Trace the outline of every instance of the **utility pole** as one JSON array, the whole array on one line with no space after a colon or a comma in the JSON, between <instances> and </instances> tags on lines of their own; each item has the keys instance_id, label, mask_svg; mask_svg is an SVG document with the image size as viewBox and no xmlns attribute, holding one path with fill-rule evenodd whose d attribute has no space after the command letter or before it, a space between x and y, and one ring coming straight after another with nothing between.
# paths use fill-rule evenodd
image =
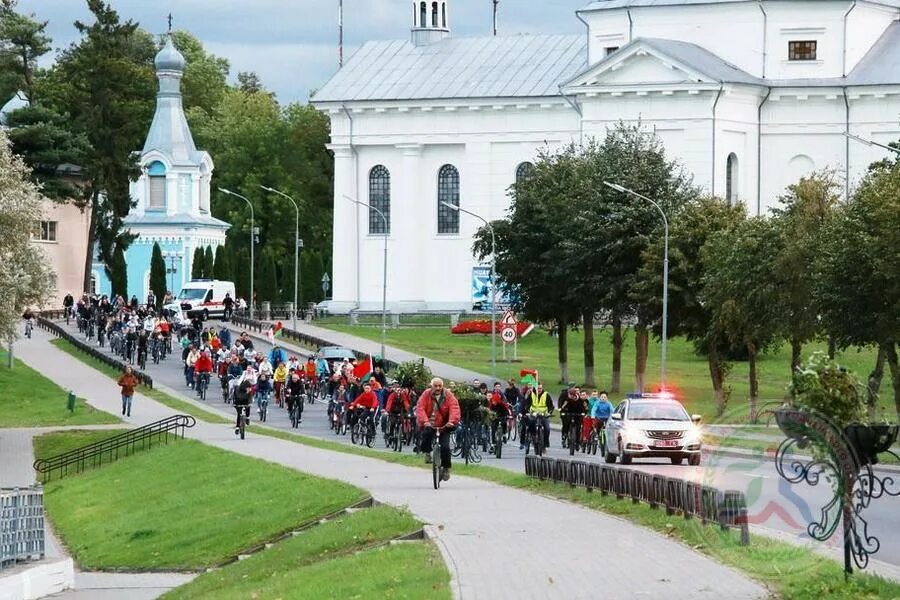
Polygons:
<instances>
[{"instance_id":1,"label":"utility pole","mask_svg":"<svg viewBox=\"0 0 900 600\"><path fill-rule=\"evenodd\" d=\"M339 13L338 18L339 40L339 68L342 68L343 64L343 0L339 0Z\"/></svg>"},{"instance_id":2,"label":"utility pole","mask_svg":"<svg viewBox=\"0 0 900 600\"><path fill-rule=\"evenodd\" d=\"M497 37L497 32L498 10L499 0L493 0L493 36Z\"/></svg>"}]
</instances>

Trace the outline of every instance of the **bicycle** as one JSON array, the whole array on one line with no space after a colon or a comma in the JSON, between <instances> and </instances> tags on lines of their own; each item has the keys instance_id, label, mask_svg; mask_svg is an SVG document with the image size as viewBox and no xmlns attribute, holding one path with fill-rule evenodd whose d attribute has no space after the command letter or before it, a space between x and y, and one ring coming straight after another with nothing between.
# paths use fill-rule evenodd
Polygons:
<instances>
[{"instance_id":1,"label":"bicycle","mask_svg":"<svg viewBox=\"0 0 900 600\"><path fill-rule=\"evenodd\" d=\"M404 441L402 433L403 415L393 414L389 418L388 429L386 434L387 446L398 452L402 452Z\"/></svg>"},{"instance_id":2,"label":"bicycle","mask_svg":"<svg viewBox=\"0 0 900 600\"><path fill-rule=\"evenodd\" d=\"M152 359L154 364L159 364L160 360L160 343L158 339L154 338L152 345Z\"/></svg>"},{"instance_id":3,"label":"bicycle","mask_svg":"<svg viewBox=\"0 0 900 600\"><path fill-rule=\"evenodd\" d=\"M142 371L146 369L146 363L147 353L145 348L139 348L137 354L137 358L138 368Z\"/></svg>"},{"instance_id":4,"label":"bicycle","mask_svg":"<svg viewBox=\"0 0 900 600\"><path fill-rule=\"evenodd\" d=\"M496 424L494 433L493 438L493 446L494 454L497 459L501 459L502 453L502 448L505 442L505 436L501 422L498 421Z\"/></svg>"},{"instance_id":5,"label":"bicycle","mask_svg":"<svg viewBox=\"0 0 900 600\"><path fill-rule=\"evenodd\" d=\"M442 464L440 446L440 435L442 428L437 428L432 426L431 429L435 431L433 439L431 452L432 474L433 485L435 490L439 489L443 477L444 471Z\"/></svg>"},{"instance_id":6,"label":"bicycle","mask_svg":"<svg viewBox=\"0 0 900 600\"><path fill-rule=\"evenodd\" d=\"M567 443L563 446L568 448L570 456L573 456L580 445L581 429L581 423L579 417L583 418L583 414L571 414L567 416L569 422L568 427Z\"/></svg>"},{"instance_id":7,"label":"bicycle","mask_svg":"<svg viewBox=\"0 0 900 600\"><path fill-rule=\"evenodd\" d=\"M267 414L267 409L269 401L269 394L265 394L260 396L258 403L258 410L259 418L260 422L266 422Z\"/></svg>"},{"instance_id":8,"label":"bicycle","mask_svg":"<svg viewBox=\"0 0 900 600\"><path fill-rule=\"evenodd\" d=\"M100 348L104 347L106 337L106 331L105 327L99 327L98 325L97 334L98 344Z\"/></svg>"},{"instance_id":9,"label":"bicycle","mask_svg":"<svg viewBox=\"0 0 900 600\"><path fill-rule=\"evenodd\" d=\"M302 411L302 395L301 398L295 399L291 404L291 408L289 414L290 419L292 428L297 429L299 425L301 419Z\"/></svg>"},{"instance_id":10,"label":"bicycle","mask_svg":"<svg viewBox=\"0 0 900 600\"><path fill-rule=\"evenodd\" d=\"M196 388L197 393L201 401L206 401L207 391L209 383L210 374L205 372L198 374Z\"/></svg>"},{"instance_id":11,"label":"bicycle","mask_svg":"<svg viewBox=\"0 0 900 600\"><path fill-rule=\"evenodd\" d=\"M537 419L533 433L526 422L523 426L523 437L525 454L528 454L532 445L534 448L534 452L536 456L542 456L544 452L544 426L542 420ZM529 415L528 419L536 419L534 415Z\"/></svg>"},{"instance_id":12,"label":"bicycle","mask_svg":"<svg viewBox=\"0 0 900 600\"><path fill-rule=\"evenodd\" d=\"M323 380L319 381L317 390L317 394L319 398L323 399L327 398L328 384L327 380Z\"/></svg>"},{"instance_id":13,"label":"bicycle","mask_svg":"<svg viewBox=\"0 0 900 600\"><path fill-rule=\"evenodd\" d=\"M245 433L248 420L246 413L249 409L249 405L235 405L236 409L238 412L238 419L239 423L238 427L239 431L240 439L245 439Z\"/></svg>"}]
</instances>

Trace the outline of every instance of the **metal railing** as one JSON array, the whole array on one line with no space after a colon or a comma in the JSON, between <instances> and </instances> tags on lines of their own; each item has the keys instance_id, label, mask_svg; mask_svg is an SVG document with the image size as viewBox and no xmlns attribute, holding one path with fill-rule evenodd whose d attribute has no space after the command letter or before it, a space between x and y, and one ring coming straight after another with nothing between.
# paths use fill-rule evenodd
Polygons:
<instances>
[{"instance_id":1,"label":"metal railing","mask_svg":"<svg viewBox=\"0 0 900 600\"><path fill-rule=\"evenodd\" d=\"M116 369L121 372L125 369L126 363L110 356L101 350L79 339L66 330L65 328L47 318L62 314L62 311L44 311L37 319L38 326L47 331L57 336L66 340L75 347L96 359ZM151 376L145 372L139 370L133 365L131 365L134 374L143 385L153 388L153 380Z\"/></svg>"},{"instance_id":2,"label":"metal railing","mask_svg":"<svg viewBox=\"0 0 900 600\"><path fill-rule=\"evenodd\" d=\"M0 569L13 566L20 562L43 559L45 552L45 543L43 493L41 485L23 488L0 488Z\"/></svg>"},{"instance_id":3,"label":"metal railing","mask_svg":"<svg viewBox=\"0 0 900 600\"><path fill-rule=\"evenodd\" d=\"M664 507L667 515L682 514L685 519L698 518L703 524L716 523L724 530L735 528L739 530L742 545L749 545L749 535L746 498L742 491L722 491L717 488L686 480L630 469L595 463L530 455L525 458L525 472L528 476L584 488L588 491L598 490L604 495L614 494L618 499L631 498L633 503L645 502L653 509Z\"/></svg>"},{"instance_id":4,"label":"metal railing","mask_svg":"<svg viewBox=\"0 0 900 600\"><path fill-rule=\"evenodd\" d=\"M75 474L110 463L156 444L168 443L170 439L184 438L184 429L196 425L196 419L189 415L174 415L167 418L72 450L52 457L36 460L33 465L34 469L42 475L43 481L49 481L55 472L61 478L70 474Z\"/></svg>"}]
</instances>

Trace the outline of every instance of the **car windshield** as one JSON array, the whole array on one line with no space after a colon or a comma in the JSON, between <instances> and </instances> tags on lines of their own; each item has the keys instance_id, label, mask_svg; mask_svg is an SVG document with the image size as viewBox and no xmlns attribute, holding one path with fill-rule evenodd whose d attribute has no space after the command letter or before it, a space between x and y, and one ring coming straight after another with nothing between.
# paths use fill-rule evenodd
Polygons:
<instances>
[{"instance_id":1,"label":"car windshield","mask_svg":"<svg viewBox=\"0 0 900 600\"><path fill-rule=\"evenodd\" d=\"M179 299L184 300L199 300L203 299L206 293L207 289L183 289L179 295Z\"/></svg>"},{"instance_id":2,"label":"car windshield","mask_svg":"<svg viewBox=\"0 0 900 600\"><path fill-rule=\"evenodd\" d=\"M684 409L680 404L673 402L632 402L629 407L627 418L630 420L655 420L678 421L690 421L689 417Z\"/></svg>"}]
</instances>

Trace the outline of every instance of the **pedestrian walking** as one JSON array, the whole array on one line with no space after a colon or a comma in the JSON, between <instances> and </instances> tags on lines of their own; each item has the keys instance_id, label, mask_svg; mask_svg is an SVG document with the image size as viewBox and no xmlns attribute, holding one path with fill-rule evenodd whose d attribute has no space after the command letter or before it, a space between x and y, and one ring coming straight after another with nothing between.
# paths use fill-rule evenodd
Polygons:
<instances>
[{"instance_id":1,"label":"pedestrian walking","mask_svg":"<svg viewBox=\"0 0 900 600\"><path fill-rule=\"evenodd\" d=\"M130 365L126 365L123 375L119 378L117 383L121 387L122 407L122 414L130 416L134 390L140 382L134 374Z\"/></svg>"}]
</instances>

